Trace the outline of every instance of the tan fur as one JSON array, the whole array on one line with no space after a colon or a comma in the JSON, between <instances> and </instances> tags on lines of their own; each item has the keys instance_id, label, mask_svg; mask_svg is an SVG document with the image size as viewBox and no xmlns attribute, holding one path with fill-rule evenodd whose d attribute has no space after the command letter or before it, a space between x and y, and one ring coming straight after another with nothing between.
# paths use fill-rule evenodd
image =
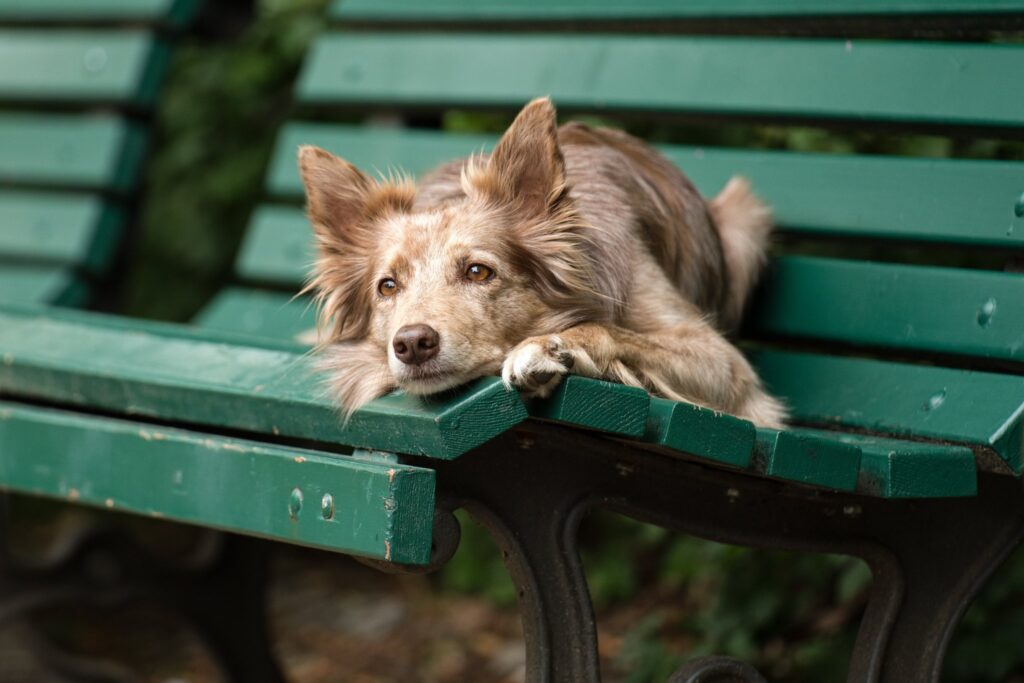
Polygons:
<instances>
[{"instance_id":1,"label":"tan fur","mask_svg":"<svg viewBox=\"0 0 1024 683\"><path fill-rule=\"evenodd\" d=\"M527 104L490 155L480 155L441 166L415 187L402 180L373 181L343 160L310 146L300 150L300 163L319 254L309 286L320 305L322 367L330 376L339 402L347 412L396 387L415 394L434 393L486 374L501 374L506 383L534 395L547 395L567 372L613 380L745 417L763 425L780 426L786 415L780 403L765 393L747 360L719 332L735 326L759 272L771 224L769 213L742 181L734 181L708 205L673 164L627 133L572 124L557 128L554 107L546 97ZM439 354L420 366L405 366L392 352L392 339L400 326L428 324L440 334ZM473 283L464 276L469 264L483 264L495 272L491 280ZM376 289L384 277L397 282L397 294L383 298Z\"/></svg>"}]
</instances>

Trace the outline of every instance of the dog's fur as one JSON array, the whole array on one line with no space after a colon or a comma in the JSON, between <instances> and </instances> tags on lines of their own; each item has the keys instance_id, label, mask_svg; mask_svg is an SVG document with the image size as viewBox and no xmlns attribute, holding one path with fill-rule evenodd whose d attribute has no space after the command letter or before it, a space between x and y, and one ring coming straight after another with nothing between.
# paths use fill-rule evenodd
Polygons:
<instances>
[{"instance_id":1,"label":"dog's fur","mask_svg":"<svg viewBox=\"0 0 1024 683\"><path fill-rule=\"evenodd\" d=\"M309 288L320 305L321 354L339 403L349 414L362 404L398 387L411 394L431 394L487 374L500 374L506 383L532 395L547 396L568 372L639 386L659 395L735 414L763 425L780 427L786 415L782 405L764 391L748 361L721 333L736 327L762 265L771 226L770 211L752 194L745 180L735 178L709 203L670 162L638 140L622 132L572 123L557 128L553 104L544 97L525 106L492 153L446 164L415 185L404 178L373 181L350 164L316 147L303 147L298 156L319 253ZM440 340L438 355L420 366L402 364L391 347L398 328L423 323L437 330ZM495 275L482 283L468 280L465 273L470 264L485 264ZM394 279L397 293L385 298L377 290L383 278Z\"/></svg>"}]
</instances>

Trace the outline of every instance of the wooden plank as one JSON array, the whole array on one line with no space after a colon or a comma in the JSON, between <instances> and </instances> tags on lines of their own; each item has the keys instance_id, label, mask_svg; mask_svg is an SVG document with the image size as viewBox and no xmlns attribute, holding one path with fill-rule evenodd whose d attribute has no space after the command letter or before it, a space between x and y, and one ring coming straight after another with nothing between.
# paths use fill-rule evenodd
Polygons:
<instances>
[{"instance_id":1,"label":"wooden plank","mask_svg":"<svg viewBox=\"0 0 1024 683\"><path fill-rule=\"evenodd\" d=\"M821 425L826 424L888 435L909 436L991 449L1016 473L1020 473L1024 451L1024 377L872 360L774 351L762 351L752 354L752 359L771 390L787 402L796 422Z\"/></svg>"},{"instance_id":2,"label":"wooden plank","mask_svg":"<svg viewBox=\"0 0 1024 683\"><path fill-rule=\"evenodd\" d=\"M123 212L118 208L105 203L98 197L88 195L14 191L0 191L0 257L77 266L96 272L103 270L108 266L114 253L123 222Z\"/></svg>"},{"instance_id":3,"label":"wooden plank","mask_svg":"<svg viewBox=\"0 0 1024 683\"><path fill-rule=\"evenodd\" d=\"M344 423L315 370L313 361L300 345L280 346L278 350L214 341L182 326L134 321L75 311L0 310L0 392L70 405L96 408L117 413L342 444L349 446L452 459L494 437L528 417L516 393L506 391L498 378L483 378L454 393L427 400L394 393L370 403Z\"/></svg>"},{"instance_id":4,"label":"wooden plank","mask_svg":"<svg viewBox=\"0 0 1024 683\"><path fill-rule=\"evenodd\" d=\"M861 345L916 349L1024 362L1024 274L860 262L808 257L785 257L776 262L758 300L751 307L750 328L761 333L841 341Z\"/></svg>"},{"instance_id":5,"label":"wooden plank","mask_svg":"<svg viewBox=\"0 0 1024 683\"><path fill-rule=\"evenodd\" d=\"M857 492L888 498L925 498L974 496L977 492L977 472L973 453L966 447L906 441L864 435L820 430L806 429L795 432L803 436L809 435L820 439L835 441L859 448L861 452L861 470L857 488Z\"/></svg>"},{"instance_id":6,"label":"wooden plank","mask_svg":"<svg viewBox=\"0 0 1024 683\"><path fill-rule=\"evenodd\" d=\"M164 73L168 58L167 49L147 31L75 30L0 30L0 101L15 102L103 103L127 106L147 107L152 105Z\"/></svg>"},{"instance_id":7,"label":"wooden plank","mask_svg":"<svg viewBox=\"0 0 1024 683\"><path fill-rule=\"evenodd\" d=\"M550 397L543 399L533 399L528 402L527 409L532 417L567 423L617 435L641 437L645 433L650 402L650 395L642 389L573 375L568 375Z\"/></svg>"},{"instance_id":8,"label":"wooden plank","mask_svg":"<svg viewBox=\"0 0 1024 683\"><path fill-rule=\"evenodd\" d=\"M750 464L755 441L755 429L752 423L727 415L685 403L676 402L661 398L651 398L647 428L642 439L646 442L731 466L745 469Z\"/></svg>"},{"instance_id":9,"label":"wooden plank","mask_svg":"<svg viewBox=\"0 0 1024 683\"><path fill-rule=\"evenodd\" d=\"M860 448L839 441L823 439L813 435L764 428L758 429L751 469L767 476L838 490L852 491L856 488L861 458Z\"/></svg>"},{"instance_id":10,"label":"wooden plank","mask_svg":"<svg viewBox=\"0 0 1024 683\"><path fill-rule=\"evenodd\" d=\"M84 284L70 269L60 266L35 265L20 263L3 263L0 269L0 305L48 304L74 306L83 304L87 297L87 290Z\"/></svg>"},{"instance_id":11,"label":"wooden plank","mask_svg":"<svg viewBox=\"0 0 1024 683\"><path fill-rule=\"evenodd\" d=\"M316 312L307 298L296 299L292 293L229 286L217 294L200 312L192 322L201 328L225 331L292 342L297 341L300 336L316 327Z\"/></svg>"},{"instance_id":12,"label":"wooden plank","mask_svg":"<svg viewBox=\"0 0 1024 683\"><path fill-rule=\"evenodd\" d=\"M0 183L7 185L53 186L81 189L127 192L138 183L145 142L143 130L119 118L107 115L83 116L62 114L20 113L0 113Z\"/></svg>"},{"instance_id":13,"label":"wooden plank","mask_svg":"<svg viewBox=\"0 0 1024 683\"><path fill-rule=\"evenodd\" d=\"M472 105L516 108L541 93L550 94L561 107L595 110L661 111L768 118L788 117L1008 127L1024 126L1024 93L1007 86L1007 75L1024 71L1024 45L865 41L544 34L366 33L329 34L316 42L296 89L301 102L318 105L458 106Z\"/></svg>"},{"instance_id":14,"label":"wooden plank","mask_svg":"<svg viewBox=\"0 0 1024 683\"><path fill-rule=\"evenodd\" d=\"M641 0L626 3L619 0L556 0L548 2L526 2L522 0L435 0L429 3L418 0L334 0L329 12L334 19L388 22L432 21L445 22L453 21L482 22L526 21L533 22L558 21L654 20L751 17L929 15L937 14L1018 13L1024 11L1024 2L1016 0L835 0L825 3L814 0L703 0Z\"/></svg>"},{"instance_id":15,"label":"wooden plank","mask_svg":"<svg viewBox=\"0 0 1024 683\"><path fill-rule=\"evenodd\" d=\"M120 22L166 24L180 26L193 17L201 0L91 0L87 3L77 0L0 0L0 21L7 23L29 22L34 23L101 23Z\"/></svg>"},{"instance_id":16,"label":"wooden plank","mask_svg":"<svg viewBox=\"0 0 1024 683\"><path fill-rule=\"evenodd\" d=\"M108 509L191 523L283 541L397 562L423 564L430 558L435 483L433 470L398 464L375 464L338 455L107 418L0 402L0 489L50 497ZM329 501L327 518L322 510L325 495Z\"/></svg>"},{"instance_id":17,"label":"wooden plank","mask_svg":"<svg viewBox=\"0 0 1024 683\"><path fill-rule=\"evenodd\" d=\"M790 233L956 243L1009 248L1024 248L1024 213L1018 217L1014 209L1024 190L1021 180L1024 165L1020 162L985 161L791 153L676 146L658 147L690 177L705 195L715 195L733 174L748 176L757 192L770 203L783 230ZM418 175L441 163L493 145L495 136L454 134L431 131L294 123L287 126L279 138L268 177L268 191L287 198L301 198L303 191L295 160L299 144L316 144L342 156L364 169L397 167Z\"/></svg>"},{"instance_id":18,"label":"wooden plank","mask_svg":"<svg viewBox=\"0 0 1024 683\"><path fill-rule=\"evenodd\" d=\"M236 264L236 272L243 281L284 285L295 287L304 281L315 257L311 228L303 212L295 207L273 206L263 206L256 210L244 238Z\"/></svg>"}]
</instances>

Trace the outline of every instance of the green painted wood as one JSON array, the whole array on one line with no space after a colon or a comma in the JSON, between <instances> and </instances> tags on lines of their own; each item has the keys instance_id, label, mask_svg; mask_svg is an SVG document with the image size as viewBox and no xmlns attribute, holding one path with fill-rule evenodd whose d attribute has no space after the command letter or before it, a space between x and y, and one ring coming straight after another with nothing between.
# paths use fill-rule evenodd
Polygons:
<instances>
[{"instance_id":1,"label":"green painted wood","mask_svg":"<svg viewBox=\"0 0 1024 683\"><path fill-rule=\"evenodd\" d=\"M825 3L814 0L653 0L626 2L619 0L556 0L548 2L521 0L434 0L430 2L419 0L334 0L330 10L331 16L339 20L394 21L568 21L700 19L705 18L819 16L967 14L984 13L1019 13L1024 11L1024 4L1018 0L844 0Z\"/></svg>"},{"instance_id":2,"label":"green painted wood","mask_svg":"<svg viewBox=\"0 0 1024 683\"><path fill-rule=\"evenodd\" d=\"M463 454L525 419L528 414L515 392L506 391L498 378L482 378L459 391L424 400L395 393L370 403L344 424L314 367L314 360L298 345L273 349L214 341L182 326L121 320L114 317L74 311L0 310L0 393L20 395L76 406L87 406L117 413L343 444L348 446L450 459Z\"/></svg>"},{"instance_id":3,"label":"green painted wood","mask_svg":"<svg viewBox=\"0 0 1024 683\"><path fill-rule=\"evenodd\" d=\"M975 459L970 449L960 446L904 441L864 435L818 430L798 430L799 434L842 443L861 449L861 469L857 490L861 493L889 498L923 498L972 496L977 494L977 479Z\"/></svg>"},{"instance_id":4,"label":"green painted wood","mask_svg":"<svg viewBox=\"0 0 1024 683\"><path fill-rule=\"evenodd\" d=\"M531 417L563 422L613 434L639 437L645 434L650 402L650 395L642 389L569 374L549 398L532 400L526 405Z\"/></svg>"},{"instance_id":5,"label":"green painted wood","mask_svg":"<svg viewBox=\"0 0 1024 683\"><path fill-rule=\"evenodd\" d=\"M152 425L0 402L0 489L58 498L81 504L192 523L294 543L404 563L425 564L430 558L434 496L434 471L400 464L378 465L346 457ZM331 518L325 520L321 503L326 495L333 501Z\"/></svg>"},{"instance_id":6,"label":"green painted wood","mask_svg":"<svg viewBox=\"0 0 1024 683\"><path fill-rule=\"evenodd\" d=\"M296 299L293 294L273 291L229 286L217 294L200 312L193 320L194 324L202 328L232 332L287 341L297 341L300 336L316 327L316 311L307 298Z\"/></svg>"},{"instance_id":7,"label":"green painted wood","mask_svg":"<svg viewBox=\"0 0 1024 683\"><path fill-rule=\"evenodd\" d=\"M750 466L755 440L755 429L753 423L692 405L655 397L651 399L647 427L642 441L735 467L744 468Z\"/></svg>"},{"instance_id":8,"label":"green painted wood","mask_svg":"<svg viewBox=\"0 0 1024 683\"><path fill-rule=\"evenodd\" d=\"M8 23L19 22L87 23L100 22L113 22L150 23L180 25L192 18L199 5L199 0L91 0L87 3L80 0L0 0L0 21Z\"/></svg>"},{"instance_id":9,"label":"green painted wood","mask_svg":"<svg viewBox=\"0 0 1024 683\"><path fill-rule=\"evenodd\" d=\"M28 264L7 262L0 260L0 305L51 304L73 306L83 304L87 297L87 290L84 284L70 269L60 266L32 265Z\"/></svg>"},{"instance_id":10,"label":"green painted wood","mask_svg":"<svg viewBox=\"0 0 1024 683\"><path fill-rule=\"evenodd\" d=\"M1024 216L1016 216L1015 205L1024 192L1024 164L1013 162L811 154L671 146L661 146L661 150L686 173L706 196L716 194L734 173L749 177L756 191L769 201L783 230L792 233L944 242L1015 248L1024 248ZM317 144L366 169L396 167L418 175L441 163L490 146L495 140L493 136L451 134L429 131L298 123L287 126L280 137L267 179L270 193L290 198L301 198L303 191L295 160L298 145Z\"/></svg>"},{"instance_id":11,"label":"green painted wood","mask_svg":"<svg viewBox=\"0 0 1024 683\"><path fill-rule=\"evenodd\" d=\"M99 197L77 194L61 194L21 191L0 191L0 257L79 266L95 272L105 269L111 262L123 224L123 213L119 208L105 203Z\"/></svg>"},{"instance_id":12,"label":"green painted wood","mask_svg":"<svg viewBox=\"0 0 1024 683\"><path fill-rule=\"evenodd\" d=\"M860 467L861 451L855 446L810 435L772 429L763 428L757 430L752 463L752 468L760 474L806 484L847 491L855 490Z\"/></svg>"},{"instance_id":13,"label":"green painted wood","mask_svg":"<svg viewBox=\"0 0 1024 683\"><path fill-rule=\"evenodd\" d=\"M315 45L297 86L299 100L311 104L450 105L519 106L539 94L550 94L561 106L595 109L675 111L702 114L868 120L1011 127L1024 125L1024 94L1006 80L1024 69L1024 46L944 43L650 36L411 33L368 33L324 35Z\"/></svg>"},{"instance_id":14,"label":"green painted wood","mask_svg":"<svg viewBox=\"0 0 1024 683\"><path fill-rule=\"evenodd\" d=\"M29 113L0 113L0 183L7 185L55 186L95 190L106 189L122 192L132 189L138 183L146 138L141 129L116 117L105 115L82 116L78 115Z\"/></svg>"},{"instance_id":15,"label":"green painted wood","mask_svg":"<svg viewBox=\"0 0 1024 683\"><path fill-rule=\"evenodd\" d=\"M315 258L315 253L310 225L302 211L294 207L263 206L256 211L244 238L236 264L236 272L242 280L292 286L299 284L305 279Z\"/></svg>"},{"instance_id":16,"label":"green painted wood","mask_svg":"<svg viewBox=\"0 0 1024 683\"><path fill-rule=\"evenodd\" d=\"M165 46L157 42L152 34L146 31L76 30L0 30L0 101L14 102L29 101L100 103L137 106L152 106L167 64L168 54Z\"/></svg>"},{"instance_id":17,"label":"green painted wood","mask_svg":"<svg viewBox=\"0 0 1024 683\"><path fill-rule=\"evenodd\" d=\"M874 263L803 257L780 258L751 310L750 323L753 330L772 334L842 341L862 345L892 347L1024 361L1024 275L1007 273Z\"/></svg>"},{"instance_id":18,"label":"green painted wood","mask_svg":"<svg viewBox=\"0 0 1024 683\"><path fill-rule=\"evenodd\" d=\"M1016 473L1020 473L1024 448L1024 377L864 359L834 357L805 353L763 351L752 354L752 359L771 390L787 402L797 423L829 424L895 436L909 436L984 447L992 450Z\"/></svg>"}]
</instances>

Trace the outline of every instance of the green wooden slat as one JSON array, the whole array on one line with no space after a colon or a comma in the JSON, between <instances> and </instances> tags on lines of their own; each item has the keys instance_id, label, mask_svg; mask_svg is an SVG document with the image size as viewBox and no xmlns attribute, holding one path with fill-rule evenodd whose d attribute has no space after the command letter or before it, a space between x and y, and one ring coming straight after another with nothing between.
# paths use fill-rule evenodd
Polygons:
<instances>
[{"instance_id":1,"label":"green wooden slat","mask_svg":"<svg viewBox=\"0 0 1024 683\"><path fill-rule=\"evenodd\" d=\"M0 489L59 498L73 502L192 523L294 543L404 563L426 563L430 558L434 494L434 471L398 464L378 465L346 457L131 422L0 402ZM333 499L333 516L325 520L321 507L325 494Z\"/></svg>"},{"instance_id":2,"label":"green wooden slat","mask_svg":"<svg viewBox=\"0 0 1024 683\"><path fill-rule=\"evenodd\" d=\"M643 438L646 442L739 468L746 468L750 463L755 441L755 427L750 422L685 403L680 403L661 398L651 398L647 427Z\"/></svg>"},{"instance_id":3,"label":"green wooden slat","mask_svg":"<svg viewBox=\"0 0 1024 683\"><path fill-rule=\"evenodd\" d=\"M798 430L799 435L811 435L821 439L832 440L854 446L861 450L861 469L858 485L858 492L890 498L923 498L973 496L977 493L977 472L973 453L967 447L904 441L871 436L818 430Z\"/></svg>"},{"instance_id":4,"label":"green wooden slat","mask_svg":"<svg viewBox=\"0 0 1024 683\"><path fill-rule=\"evenodd\" d=\"M167 64L167 49L146 31L75 30L24 30L0 30L0 102L32 101L106 103L123 105L148 106L152 104Z\"/></svg>"},{"instance_id":5,"label":"green wooden slat","mask_svg":"<svg viewBox=\"0 0 1024 683\"><path fill-rule=\"evenodd\" d=\"M627 436L643 436L646 428L650 399L649 393L641 389L569 374L548 398L531 400L527 407L532 417L564 422L597 430Z\"/></svg>"},{"instance_id":6,"label":"green wooden slat","mask_svg":"<svg viewBox=\"0 0 1024 683\"><path fill-rule=\"evenodd\" d=\"M290 285L296 285L304 280L315 257L310 226L302 210L292 207L263 206L257 209L247 231L237 260L236 271L242 280Z\"/></svg>"},{"instance_id":7,"label":"green wooden slat","mask_svg":"<svg viewBox=\"0 0 1024 683\"><path fill-rule=\"evenodd\" d=\"M922 159L753 151L663 145L660 149L688 175L705 195L716 194L733 174L748 176L757 192L770 202L781 226L787 232L960 243L1015 248L1024 247L1024 216L1016 216L1015 205L1024 192L1024 164L1017 162ZM295 160L299 144L317 144L366 169L398 167L418 175L444 161L461 157L494 143L493 136L449 134L432 131L368 128L305 123L288 125L280 137L267 182L271 194L299 198L303 191Z\"/></svg>"},{"instance_id":8,"label":"green wooden slat","mask_svg":"<svg viewBox=\"0 0 1024 683\"><path fill-rule=\"evenodd\" d=\"M193 321L199 327L294 342L297 337L316 327L316 311L307 298L295 299L293 294L273 291L235 287L228 287L220 292L207 304Z\"/></svg>"},{"instance_id":9,"label":"green wooden slat","mask_svg":"<svg viewBox=\"0 0 1024 683\"><path fill-rule=\"evenodd\" d=\"M831 424L897 436L911 436L991 448L1016 473L1020 473L1024 448L1024 377L859 359L824 356L814 354L762 351L751 356L770 389L788 403L796 422Z\"/></svg>"},{"instance_id":10,"label":"green wooden slat","mask_svg":"<svg viewBox=\"0 0 1024 683\"><path fill-rule=\"evenodd\" d=\"M73 306L84 304L87 296L87 290L79 278L67 268L60 266L31 265L0 260L0 305L51 304Z\"/></svg>"},{"instance_id":11,"label":"green wooden slat","mask_svg":"<svg viewBox=\"0 0 1024 683\"><path fill-rule=\"evenodd\" d=\"M102 270L108 265L115 250L123 219L121 210L103 202L100 198L89 195L12 191L0 191L0 258L28 259L79 266L94 271Z\"/></svg>"},{"instance_id":12,"label":"green wooden slat","mask_svg":"<svg viewBox=\"0 0 1024 683\"><path fill-rule=\"evenodd\" d=\"M192 17L199 5L199 0L91 0L87 2L80 0L0 0L0 22L47 22L62 23L85 22L147 22L180 25Z\"/></svg>"},{"instance_id":13,"label":"green wooden slat","mask_svg":"<svg viewBox=\"0 0 1024 683\"><path fill-rule=\"evenodd\" d=\"M626 2L620 0L556 0L548 2L516 0L433 0L427 3L420 0L335 0L330 7L333 18L381 21L533 21L647 19L656 20L731 17L764 17L862 15L919 15L961 13L1016 13L1024 11L1024 2L1012 0L832 0L826 3L818 0L645 0Z\"/></svg>"},{"instance_id":14,"label":"green wooden slat","mask_svg":"<svg viewBox=\"0 0 1024 683\"><path fill-rule=\"evenodd\" d=\"M641 36L469 34L350 33L324 36L316 43L298 84L298 99L310 104L473 105L517 107L539 94L550 94L561 106L593 109L658 110L768 117L789 116L1017 127L1024 124L1024 93L1006 80L1024 69L1024 46L944 43Z\"/></svg>"},{"instance_id":15,"label":"green wooden slat","mask_svg":"<svg viewBox=\"0 0 1024 683\"><path fill-rule=\"evenodd\" d=\"M52 186L126 191L135 186L139 178L145 139L141 129L118 118L106 115L82 116L59 114L0 113L0 184Z\"/></svg>"},{"instance_id":16,"label":"green wooden slat","mask_svg":"<svg viewBox=\"0 0 1024 683\"><path fill-rule=\"evenodd\" d=\"M857 447L833 440L822 439L815 436L771 429L758 429L752 465L754 470L765 475L833 489L852 491L856 488L862 452Z\"/></svg>"},{"instance_id":17,"label":"green wooden slat","mask_svg":"<svg viewBox=\"0 0 1024 683\"><path fill-rule=\"evenodd\" d=\"M751 326L757 330L776 334L845 341L855 344L915 349L1024 361L1024 276L1019 274L859 262L807 257L786 257L777 262L758 300L751 308Z\"/></svg>"},{"instance_id":18,"label":"green wooden slat","mask_svg":"<svg viewBox=\"0 0 1024 683\"><path fill-rule=\"evenodd\" d=\"M313 360L296 344L289 350L251 347L205 339L181 326L130 321L73 311L12 310L0 312L0 392L128 414L344 444L350 446L450 459L461 455L526 418L526 411L517 395L504 389L498 378L482 378L462 390L427 400L396 394L371 402L344 424L313 367Z\"/></svg>"}]
</instances>

